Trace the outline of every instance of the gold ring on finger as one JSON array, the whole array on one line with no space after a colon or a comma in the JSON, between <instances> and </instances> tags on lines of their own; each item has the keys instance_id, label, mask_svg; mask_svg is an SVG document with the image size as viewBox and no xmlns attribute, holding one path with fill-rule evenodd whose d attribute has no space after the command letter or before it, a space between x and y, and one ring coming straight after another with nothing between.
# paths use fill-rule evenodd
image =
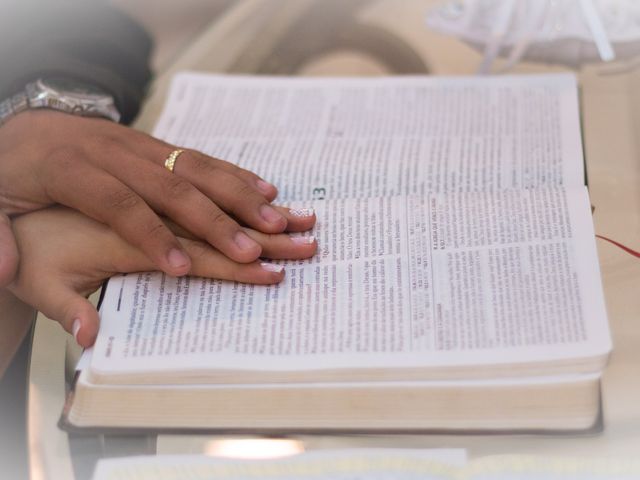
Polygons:
<instances>
[{"instance_id":1,"label":"gold ring on finger","mask_svg":"<svg viewBox=\"0 0 640 480\"><path fill-rule=\"evenodd\" d=\"M175 165L176 162L178 158L178 157L185 151L181 149L177 149L173 151L172 151L165 160L164 165L166 169L173 173Z\"/></svg>"}]
</instances>

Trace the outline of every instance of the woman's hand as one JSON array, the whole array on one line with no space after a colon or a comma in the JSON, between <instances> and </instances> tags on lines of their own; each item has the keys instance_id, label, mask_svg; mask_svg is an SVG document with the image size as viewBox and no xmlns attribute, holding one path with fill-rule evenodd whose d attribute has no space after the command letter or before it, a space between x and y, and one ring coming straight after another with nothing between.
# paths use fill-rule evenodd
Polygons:
<instances>
[{"instance_id":1,"label":"woman's hand","mask_svg":"<svg viewBox=\"0 0 640 480\"><path fill-rule=\"evenodd\" d=\"M55 204L66 205L108 225L125 240L148 256L154 268L175 276L191 271L190 257L182 244L160 219L159 214L174 220L196 237L205 241L234 262L246 263L255 261L262 253L261 245L244 230L243 225L266 234L306 230L312 226L313 218L292 216L288 210L269 204L277 195L276 188L252 173L227 162L187 149L176 161L173 174L164 167L164 160L176 147L132 129L103 119L80 117L50 110L21 112L0 128L0 286L10 281L17 266L17 252L7 216L28 212Z\"/></svg>"},{"instance_id":2,"label":"woman's hand","mask_svg":"<svg viewBox=\"0 0 640 480\"><path fill-rule=\"evenodd\" d=\"M99 319L97 311L85 297L99 288L104 280L117 273L155 270L155 265L142 251L126 242L110 228L75 211L62 207L51 207L14 218L13 225L21 259L17 273L9 288L14 294L61 324L65 330L73 334L80 345L86 347L93 345L97 334ZM184 232L179 232L177 240L192 260L187 274L258 284L274 284L284 279L284 270L277 265L258 260L248 263L236 262L205 243L180 236ZM266 234L246 228L240 230L258 244L263 256L270 259L301 259L310 257L315 253L317 245L313 237L290 236L286 234Z\"/></svg>"}]
</instances>

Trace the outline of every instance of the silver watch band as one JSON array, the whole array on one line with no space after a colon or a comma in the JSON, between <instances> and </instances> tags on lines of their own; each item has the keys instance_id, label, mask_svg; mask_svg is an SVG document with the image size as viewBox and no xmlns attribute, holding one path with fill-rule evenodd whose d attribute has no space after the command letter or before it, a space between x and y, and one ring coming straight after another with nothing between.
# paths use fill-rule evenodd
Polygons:
<instances>
[{"instance_id":1,"label":"silver watch band","mask_svg":"<svg viewBox=\"0 0 640 480\"><path fill-rule=\"evenodd\" d=\"M29 107L28 97L25 92L20 92L0 102L0 125L4 124L8 120L19 113L28 109Z\"/></svg>"},{"instance_id":2,"label":"silver watch band","mask_svg":"<svg viewBox=\"0 0 640 480\"><path fill-rule=\"evenodd\" d=\"M16 94L0 103L0 126L19 113L25 110L46 108L81 116L106 118L115 122L120 121L120 114L116 107L112 96L106 93L87 95L77 95L72 92L67 93L56 90L45 84L43 78L27 84L24 91Z\"/></svg>"}]
</instances>

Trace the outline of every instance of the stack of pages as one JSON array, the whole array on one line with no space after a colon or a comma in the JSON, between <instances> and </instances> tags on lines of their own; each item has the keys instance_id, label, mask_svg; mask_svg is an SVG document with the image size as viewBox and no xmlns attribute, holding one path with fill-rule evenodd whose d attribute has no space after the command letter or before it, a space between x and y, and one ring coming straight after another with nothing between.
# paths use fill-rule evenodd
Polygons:
<instances>
[{"instance_id":1,"label":"stack of pages","mask_svg":"<svg viewBox=\"0 0 640 480\"><path fill-rule=\"evenodd\" d=\"M280 187L279 204L315 208L318 221L313 233L319 244L318 254L309 260L284 262L286 278L279 286L256 286L199 278L171 278L156 272L113 277L103 291L100 332L90 360L79 374L61 422L68 428L122 429L310 431L345 430L419 430L572 431L598 428L600 415L600 377L611 348L585 177L576 79L569 74L472 78L465 77L325 78L321 79L217 76L185 72L176 77L154 135L174 144L197 149L252 170Z\"/></svg>"}]
</instances>

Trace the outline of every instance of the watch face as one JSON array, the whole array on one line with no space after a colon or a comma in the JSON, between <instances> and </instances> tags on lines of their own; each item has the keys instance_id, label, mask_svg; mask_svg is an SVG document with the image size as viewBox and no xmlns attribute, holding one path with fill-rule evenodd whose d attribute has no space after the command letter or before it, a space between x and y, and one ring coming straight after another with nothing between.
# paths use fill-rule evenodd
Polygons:
<instances>
[{"instance_id":1,"label":"watch face","mask_svg":"<svg viewBox=\"0 0 640 480\"><path fill-rule=\"evenodd\" d=\"M59 94L90 99L103 98L108 95L107 93L98 87L74 79L59 77L52 77L40 80L41 85L45 88L53 91Z\"/></svg>"}]
</instances>

